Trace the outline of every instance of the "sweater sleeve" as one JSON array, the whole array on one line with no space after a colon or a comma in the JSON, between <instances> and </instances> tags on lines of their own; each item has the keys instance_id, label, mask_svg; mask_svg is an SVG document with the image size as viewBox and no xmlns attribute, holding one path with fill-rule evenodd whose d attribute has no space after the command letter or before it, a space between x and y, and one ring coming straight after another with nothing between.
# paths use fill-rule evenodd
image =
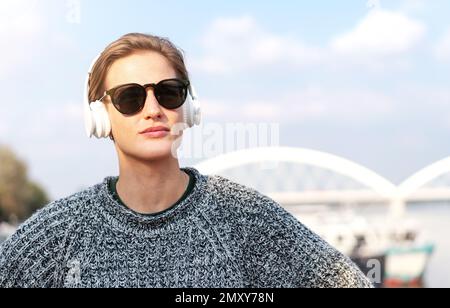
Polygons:
<instances>
[{"instance_id":1,"label":"sweater sleeve","mask_svg":"<svg viewBox=\"0 0 450 308\"><path fill-rule=\"evenodd\" d=\"M263 195L253 197L254 204L249 206L255 209L248 224L250 228L247 237L246 243L245 268L249 278L250 287L282 287L293 288L297 287L316 288L330 288L373 287L369 281L350 259L340 253L311 231L273 200Z\"/></svg>"},{"instance_id":2,"label":"sweater sleeve","mask_svg":"<svg viewBox=\"0 0 450 308\"><path fill-rule=\"evenodd\" d=\"M57 204L53 203L39 211L28 220L20 226L16 232L0 246L0 288L19 288L42 287L49 287L54 286L60 270L63 242L68 229L65 221L61 216L64 211Z\"/></svg>"}]
</instances>

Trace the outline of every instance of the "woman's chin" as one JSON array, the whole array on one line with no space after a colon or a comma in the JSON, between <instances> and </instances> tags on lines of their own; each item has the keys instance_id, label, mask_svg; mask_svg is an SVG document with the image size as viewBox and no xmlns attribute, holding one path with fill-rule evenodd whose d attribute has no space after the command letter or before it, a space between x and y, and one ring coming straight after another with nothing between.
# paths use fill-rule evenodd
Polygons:
<instances>
[{"instance_id":1,"label":"woman's chin","mask_svg":"<svg viewBox=\"0 0 450 308\"><path fill-rule=\"evenodd\" d=\"M166 157L173 156L172 149L172 142L167 141L165 142L155 142L152 144L148 144L139 146L139 153L141 157L151 160L154 159L164 158Z\"/></svg>"}]
</instances>

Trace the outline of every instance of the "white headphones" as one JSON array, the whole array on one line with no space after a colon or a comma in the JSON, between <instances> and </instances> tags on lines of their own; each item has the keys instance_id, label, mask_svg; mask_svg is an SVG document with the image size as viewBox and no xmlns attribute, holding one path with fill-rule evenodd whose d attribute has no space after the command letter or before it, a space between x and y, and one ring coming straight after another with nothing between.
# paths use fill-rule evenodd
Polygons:
<instances>
[{"instance_id":1,"label":"white headphones","mask_svg":"<svg viewBox=\"0 0 450 308\"><path fill-rule=\"evenodd\" d=\"M100 57L100 55L95 58L90 67L85 83L84 92L85 90L84 99L84 109L85 127L87 135L90 139L93 136L100 139L109 137L111 130L111 123L107 111L103 102L98 100L94 102L89 102L89 97L90 77L95 64ZM188 89L188 94L186 101L182 106L183 123L189 128L193 127L195 125L200 125L201 119L201 108L194 88L191 84Z\"/></svg>"}]
</instances>

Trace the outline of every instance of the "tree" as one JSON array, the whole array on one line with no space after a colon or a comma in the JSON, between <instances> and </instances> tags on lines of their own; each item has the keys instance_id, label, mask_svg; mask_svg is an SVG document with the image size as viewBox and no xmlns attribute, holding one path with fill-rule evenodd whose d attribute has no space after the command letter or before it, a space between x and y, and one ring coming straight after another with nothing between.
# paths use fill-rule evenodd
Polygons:
<instances>
[{"instance_id":1,"label":"tree","mask_svg":"<svg viewBox=\"0 0 450 308\"><path fill-rule=\"evenodd\" d=\"M12 222L19 220L20 221L27 219L31 214L49 202L47 194L37 183L33 182L28 179L27 168L26 164L22 161L8 148L4 146L0 146L0 220L6 220Z\"/></svg>"}]
</instances>

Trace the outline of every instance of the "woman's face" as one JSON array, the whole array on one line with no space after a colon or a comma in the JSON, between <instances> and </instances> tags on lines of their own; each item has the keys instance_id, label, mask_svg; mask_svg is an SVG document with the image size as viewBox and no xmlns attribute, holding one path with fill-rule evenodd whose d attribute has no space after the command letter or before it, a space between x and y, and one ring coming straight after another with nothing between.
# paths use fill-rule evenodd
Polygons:
<instances>
[{"instance_id":1,"label":"woman's face","mask_svg":"<svg viewBox=\"0 0 450 308\"><path fill-rule=\"evenodd\" d=\"M109 95L106 101L106 108L110 118L113 135L116 147L124 154L142 160L152 160L165 157L172 154L172 150L176 145L175 141L182 135L182 132L176 135L170 133L163 137L154 138L140 133L144 130L156 126L163 126L171 130L182 121L182 107L172 110L166 109L159 104L154 95L153 89L149 88L147 91L147 98L143 110L136 114L132 115L122 115L112 104ZM178 77L172 66L166 58L158 53L150 51L140 51L115 61L110 68L106 76L105 83L106 90L128 83L136 83L142 85L152 83L157 83L162 80Z\"/></svg>"}]
</instances>

